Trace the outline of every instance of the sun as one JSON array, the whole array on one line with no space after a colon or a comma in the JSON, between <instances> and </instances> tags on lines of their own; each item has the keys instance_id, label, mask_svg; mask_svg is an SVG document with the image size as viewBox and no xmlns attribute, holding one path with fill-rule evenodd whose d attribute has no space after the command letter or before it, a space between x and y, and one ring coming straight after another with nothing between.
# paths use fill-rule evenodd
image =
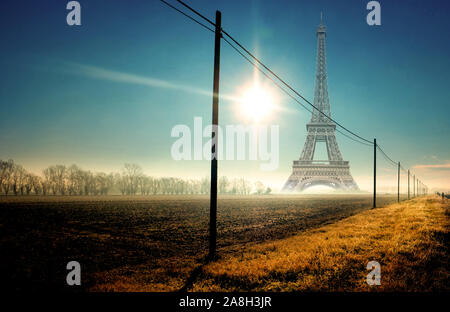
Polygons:
<instances>
[{"instance_id":1,"label":"sun","mask_svg":"<svg viewBox=\"0 0 450 312\"><path fill-rule=\"evenodd\" d=\"M238 109L239 113L243 118L251 121L257 123L268 119L274 111L275 107L274 97L273 94L269 88L261 86L258 82L254 82L248 87L243 90L242 94L239 98L238 105Z\"/></svg>"}]
</instances>

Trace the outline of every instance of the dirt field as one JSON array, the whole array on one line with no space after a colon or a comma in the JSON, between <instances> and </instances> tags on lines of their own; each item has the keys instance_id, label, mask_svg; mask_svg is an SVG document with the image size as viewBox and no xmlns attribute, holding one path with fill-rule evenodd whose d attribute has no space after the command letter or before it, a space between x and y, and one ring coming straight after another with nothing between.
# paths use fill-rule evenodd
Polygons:
<instances>
[{"instance_id":1,"label":"dirt field","mask_svg":"<svg viewBox=\"0 0 450 312\"><path fill-rule=\"evenodd\" d=\"M194 286L200 290L209 290L206 286L193 285L193 271L202 264L201 259L206 255L208 234L209 200L208 196L181 196L131 197L110 196L102 197L1 197L0 202L0 244L2 252L1 274L3 283L14 289L54 289L74 291L73 287L66 286L66 263L72 260L80 262L82 269L82 286L76 290L109 291L174 291L186 287L190 289ZM371 198L366 195L310 195L306 196L231 196L219 197L218 222L218 244L220 257L239 256L253 245L287 239L367 210L371 205ZM379 207L396 200L392 197L385 196L377 199Z\"/></svg>"}]
</instances>

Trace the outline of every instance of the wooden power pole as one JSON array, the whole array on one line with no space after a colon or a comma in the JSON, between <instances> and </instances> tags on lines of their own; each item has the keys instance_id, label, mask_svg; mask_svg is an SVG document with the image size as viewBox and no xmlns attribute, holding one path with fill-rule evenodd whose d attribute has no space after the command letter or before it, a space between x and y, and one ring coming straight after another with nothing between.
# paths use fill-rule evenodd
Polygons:
<instances>
[{"instance_id":1,"label":"wooden power pole","mask_svg":"<svg viewBox=\"0 0 450 312\"><path fill-rule=\"evenodd\" d=\"M400 202L400 162L398 162L398 202Z\"/></svg>"},{"instance_id":2,"label":"wooden power pole","mask_svg":"<svg viewBox=\"0 0 450 312\"><path fill-rule=\"evenodd\" d=\"M410 171L408 168L408 201L410 198Z\"/></svg>"},{"instance_id":3,"label":"wooden power pole","mask_svg":"<svg viewBox=\"0 0 450 312\"><path fill-rule=\"evenodd\" d=\"M211 168L210 206L210 227L209 250L209 258L211 259L215 256L216 248L217 226L216 227L217 217L217 166L218 122L219 91L220 56L221 30L221 12L216 10L215 44L214 55L213 101L212 112L212 125Z\"/></svg>"},{"instance_id":4,"label":"wooden power pole","mask_svg":"<svg viewBox=\"0 0 450 312\"><path fill-rule=\"evenodd\" d=\"M373 208L376 208L376 156L377 146L376 139L374 139L374 172L374 176L373 193Z\"/></svg>"}]
</instances>

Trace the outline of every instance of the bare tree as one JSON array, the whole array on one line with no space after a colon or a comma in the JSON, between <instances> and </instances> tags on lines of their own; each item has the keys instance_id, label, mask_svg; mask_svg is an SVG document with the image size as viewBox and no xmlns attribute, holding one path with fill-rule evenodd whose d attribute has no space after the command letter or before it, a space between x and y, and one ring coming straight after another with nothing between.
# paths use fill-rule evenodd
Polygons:
<instances>
[{"instance_id":1,"label":"bare tree","mask_svg":"<svg viewBox=\"0 0 450 312\"><path fill-rule=\"evenodd\" d=\"M157 183L155 183L155 179L153 177L145 176L147 175L142 175L139 179L139 181L140 193L143 195L157 194L157 186L156 188Z\"/></svg>"},{"instance_id":2,"label":"bare tree","mask_svg":"<svg viewBox=\"0 0 450 312\"><path fill-rule=\"evenodd\" d=\"M251 183L243 178L241 180L242 194L246 195L250 194L252 190L252 186Z\"/></svg>"},{"instance_id":3,"label":"bare tree","mask_svg":"<svg viewBox=\"0 0 450 312\"><path fill-rule=\"evenodd\" d=\"M56 188L53 182L52 177L53 175L52 170L53 172L52 166L49 167L43 170L44 179L43 180L42 186L44 195L47 195L51 188L53 195L56 195Z\"/></svg>"},{"instance_id":4,"label":"bare tree","mask_svg":"<svg viewBox=\"0 0 450 312\"><path fill-rule=\"evenodd\" d=\"M26 194L26 195L30 195L31 192L34 186L33 181L33 174L29 173L26 173L25 175L24 182L24 186Z\"/></svg>"},{"instance_id":5,"label":"bare tree","mask_svg":"<svg viewBox=\"0 0 450 312\"><path fill-rule=\"evenodd\" d=\"M106 175L106 182L104 190L104 195L107 195L111 190L114 186L114 176L111 172L110 174Z\"/></svg>"},{"instance_id":6,"label":"bare tree","mask_svg":"<svg viewBox=\"0 0 450 312\"><path fill-rule=\"evenodd\" d=\"M83 171L82 175L83 177L83 187L84 195L88 196L90 194L94 194L95 192L95 179L93 173L89 171Z\"/></svg>"},{"instance_id":7,"label":"bare tree","mask_svg":"<svg viewBox=\"0 0 450 312\"><path fill-rule=\"evenodd\" d=\"M257 181L256 183L255 181L255 188L256 194L260 195L263 194L264 190L265 190L265 186L264 185L261 181Z\"/></svg>"},{"instance_id":8,"label":"bare tree","mask_svg":"<svg viewBox=\"0 0 450 312\"><path fill-rule=\"evenodd\" d=\"M120 174L85 171L74 164L69 167L62 165L54 165L44 168L42 177L26 171L23 166L14 163L13 160L5 161L0 160L0 191L7 195L12 191L16 195L31 195L34 191L35 195L46 195L50 193L54 195L108 195L112 190L118 191L123 195L135 195L139 193L143 195L158 194L210 194L210 177L199 179L183 179L171 177L156 178L144 175L141 167L136 164L125 164ZM267 194L271 192L270 188L266 188L260 181L253 184L243 178L231 181L225 176L219 178L218 188L219 194L237 194L246 195L251 193L253 185L256 194Z\"/></svg>"},{"instance_id":9,"label":"bare tree","mask_svg":"<svg viewBox=\"0 0 450 312\"><path fill-rule=\"evenodd\" d=\"M12 173L14 166L14 161L10 159L11 160L5 161L0 160L0 193L2 189L2 187L5 194L6 195L8 195L11 186L10 182Z\"/></svg>"},{"instance_id":10,"label":"bare tree","mask_svg":"<svg viewBox=\"0 0 450 312\"><path fill-rule=\"evenodd\" d=\"M251 193L252 187L251 183L243 178L239 179L235 179L233 180L233 184L231 192L232 194L247 195Z\"/></svg>"},{"instance_id":11,"label":"bare tree","mask_svg":"<svg viewBox=\"0 0 450 312\"><path fill-rule=\"evenodd\" d=\"M97 173L94 177L95 184L94 195L100 194L101 195L107 195L111 188L113 187L114 183L114 178L112 174L108 174L101 172Z\"/></svg>"},{"instance_id":12,"label":"bare tree","mask_svg":"<svg viewBox=\"0 0 450 312\"><path fill-rule=\"evenodd\" d=\"M201 180L201 186L200 193L203 194L209 194L210 190L210 179L206 177Z\"/></svg>"},{"instance_id":13,"label":"bare tree","mask_svg":"<svg viewBox=\"0 0 450 312\"><path fill-rule=\"evenodd\" d=\"M218 185L219 193L222 194L226 194L228 192L229 182L227 177L223 176L219 178Z\"/></svg>"},{"instance_id":14,"label":"bare tree","mask_svg":"<svg viewBox=\"0 0 450 312\"><path fill-rule=\"evenodd\" d=\"M20 192L23 196L23 191L25 175L26 174L25 169L21 166L22 165L14 164L11 177L12 189L14 193L17 196Z\"/></svg>"},{"instance_id":15,"label":"bare tree","mask_svg":"<svg viewBox=\"0 0 450 312\"><path fill-rule=\"evenodd\" d=\"M137 193L139 184L139 180L142 175L143 175L142 170L140 166L136 164L125 164L124 167L122 176L125 178L125 182L127 190L126 193L129 195L134 195Z\"/></svg>"},{"instance_id":16,"label":"bare tree","mask_svg":"<svg viewBox=\"0 0 450 312\"><path fill-rule=\"evenodd\" d=\"M32 177L31 181L32 185L35 195L37 195L41 194L42 190L42 181L41 177L38 176L33 174Z\"/></svg>"},{"instance_id":17,"label":"bare tree","mask_svg":"<svg viewBox=\"0 0 450 312\"><path fill-rule=\"evenodd\" d=\"M161 179L153 179L152 182L152 187L151 191L153 195L162 193L161 192Z\"/></svg>"},{"instance_id":18,"label":"bare tree","mask_svg":"<svg viewBox=\"0 0 450 312\"><path fill-rule=\"evenodd\" d=\"M67 169L65 165L57 165L55 166L54 167L54 177L57 187L57 189L60 195L65 195L66 191L66 173Z\"/></svg>"},{"instance_id":19,"label":"bare tree","mask_svg":"<svg viewBox=\"0 0 450 312\"><path fill-rule=\"evenodd\" d=\"M126 191L126 188L123 177L118 173L116 173L113 175L114 179L114 186L119 190L122 195L125 195Z\"/></svg>"},{"instance_id":20,"label":"bare tree","mask_svg":"<svg viewBox=\"0 0 450 312\"><path fill-rule=\"evenodd\" d=\"M70 196L71 195L82 195L83 193L83 171L79 167L74 164L67 169L67 190Z\"/></svg>"}]
</instances>

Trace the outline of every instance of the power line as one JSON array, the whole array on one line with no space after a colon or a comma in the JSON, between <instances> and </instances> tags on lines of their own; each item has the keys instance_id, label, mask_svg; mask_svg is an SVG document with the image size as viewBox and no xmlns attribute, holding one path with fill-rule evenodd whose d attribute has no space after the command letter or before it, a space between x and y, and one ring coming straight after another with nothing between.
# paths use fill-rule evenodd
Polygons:
<instances>
[{"instance_id":1,"label":"power line","mask_svg":"<svg viewBox=\"0 0 450 312\"><path fill-rule=\"evenodd\" d=\"M263 63L234 38L227 32L223 29L221 29L222 33L224 34L244 51L253 59L265 69L269 72L275 77L284 85L289 88L289 89L315 109L321 114L340 127L351 134L368 143L373 145L372 141L366 139L362 137L351 131L320 110L313 104L304 97L294 89ZM181 4L202 18L210 23L210 24L216 26L213 22L191 7L182 1L180 0L176 0Z\"/></svg>"},{"instance_id":2,"label":"power line","mask_svg":"<svg viewBox=\"0 0 450 312\"><path fill-rule=\"evenodd\" d=\"M253 66L259 70L266 78L272 81L276 86L310 113L314 112L299 101L288 92L266 73L246 56L230 42L226 38L222 37L223 40L228 44L239 54L249 62ZM212 32L215 32L212 29L185 13L163 0L159 0L161 1L170 7L181 13L185 16L204 27ZM358 143L368 146L372 146L374 144L368 144L364 142L359 141L356 139L349 136L338 129L336 131L348 138ZM183 1L178 1L185 6L187 6ZM193 11L200 16L202 16L199 12Z\"/></svg>"},{"instance_id":3,"label":"power line","mask_svg":"<svg viewBox=\"0 0 450 312\"><path fill-rule=\"evenodd\" d=\"M314 112L299 101L288 92L266 73L246 56L230 42L226 38L222 37L223 40L228 44L239 54L244 58L252 65L260 71L265 77L273 82L276 86L310 113ZM159 0L195 22L200 25L214 33L212 29L185 13L163 0ZM336 131L350 139L358 143L368 146L372 146L374 144L368 144L364 142L359 141L349 136L342 132L337 128ZM210 23L215 26L215 24L199 13L193 9L192 10L193 12L206 20ZM176 0L186 7L192 9L183 2Z\"/></svg>"},{"instance_id":4,"label":"power line","mask_svg":"<svg viewBox=\"0 0 450 312\"><path fill-rule=\"evenodd\" d=\"M206 25L197 20L191 16L185 13L172 5L164 0L159 0L171 8L175 10L193 21L198 24L210 31L214 33L214 30ZM215 27L215 24L214 25Z\"/></svg>"},{"instance_id":5,"label":"power line","mask_svg":"<svg viewBox=\"0 0 450 312\"><path fill-rule=\"evenodd\" d=\"M302 103L299 101L281 86L265 72L253 62L238 49L230 42L225 38L221 38L252 65L262 73L265 77L269 79L281 90L291 98L299 104L310 113L314 112L311 110ZM373 146L373 143L369 144L359 141L356 139L349 136L338 129L336 129L336 131L350 139L358 143L368 146Z\"/></svg>"},{"instance_id":6,"label":"power line","mask_svg":"<svg viewBox=\"0 0 450 312\"><path fill-rule=\"evenodd\" d=\"M398 163L394 161L385 153L381 147L377 144L377 149L381 152L384 157L394 165L397 166L398 164Z\"/></svg>"},{"instance_id":7,"label":"power line","mask_svg":"<svg viewBox=\"0 0 450 312\"><path fill-rule=\"evenodd\" d=\"M277 87L290 97L299 104L310 113L314 113L309 108L299 101L294 97L275 81L253 62L238 49L230 42L225 38L221 38L231 47L244 58L252 65L262 73L266 78L271 80ZM353 138L342 132L338 129L335 130L350 139L358 143L368 146L373 146L373 144L368 144L364 142L359 141L354 138Z\"/></svg>"},{"instance_id":8,"label":"power line","mask_svg":"<svg viewBox=\"0 0 450 312\"><path fill-rule=\"evenodd\" d=\"M305 109L311 113L313 112L296 99L284 89L274 80L262 70L231 43L225 38L222 35L222 39L228 44L238 53L244 58L252 65L260 71L266 78L270 80L279 88L299 104ZM212 32L216 32L214 30L203 24L197 20L185 13L163 0L159 0L161 1L170 7L197 23L204 27ZM192 8L183 2L184 1L176 0L180 3L189 9L193 12L201 17L210 23L215 26L215 23L214 23Z\"/></svg>"},{"instance_id":9,"label":"power line","mask_svg":"<svg viewBox=\"0 0 450 312\"><path fill-rule=\"evenodd\" d=\"M221 38L231 47L244 58L252 65L262 73L266 78L271 80L276 86L291 98L299 104L310 113L314 113L309 108L299 101L275 81L268 75L259 67L246 56L230 42L225 38ZM368 146L373 146L373 144L368 144L364 142L362 142L346 134L338 129L336 129L336 131L350 139L358 143Z\"/></svg>"},{"instance_id":10,"label":"power line","mask_svg":"<svg viewBox=\"0 0 450 312\"><path fill-rule=\"evenodd\" d=\"M373 146L373 142L372 144L369 144L365 142L360 141L348 135L336 128L335 130L346 137L354 141L363 145L372 147Z\"/></svg>"},{"instance_id":11,"label":"power line","mask_svg":"<svg viewBox=\"0 0 450 312\"><path fill-rule=\"evenodd\" d=\"M384 154L383 157L387 162L388 164L396 168L397 168L398 164L391 163L389 160L389 158L387 158Z\"/></svg>"},{"instance_id":12,"label":"power line","mask_svg":"<svg viewBox=\"0 0 450 312\"><path fill-rule=\"evenodd\" d=\"M269 68L265 65L257 58L238 42L230 35L224 30L221 31L228 37L243 50L252 58L259 64L274 76L283 84L287 87L298 96L324 116L346 131L364 141L370 144L373 142L362 137L351 131L320 110L313 104L300 94L282 79Z\"/></svg>"},{"instance_id":13,"label":"power line","mask_svg":"<svg viewBox=\"0 0 450 312\"><path fill-rule=\"evenodd\" d=\"M338 128L336 131L350 139L358 143L368 146L373 146L373 142L362 137L345 127L335 120L323 112L294 89L263 63L227 32L221 28L221 32L224 34L240 48L252 58L256 63L253 62L222 35L222 39L232 47L237 52L262 73L267 78L271 80L276 86L310 113L314 113L281 86L256 64L257 63L260 65L271 74L279 81L290 90L321 114L355 137L363 141L363 142L357 140L342 132ZM182 14L211 32L215 32L214 30L191 16L178 9L164 0L159 0L178 12ZM216 27L216 24L206 17L182 1L180 0L175 0L213 26ZM391 159L377 143L377 147L388 161L397 166L398 164ZM403 170L406 171L402 166L399 167Z\"/></svg>"},{"instance_id":14,"label":"power line","mask_svg":"<svg viewBox=\"0 0 450 312\"><path fill-rule=\"evenodd\" d=\"M197 15L202 18L213 26L216 27L216 24L194 9L182 1L181 0L177 0L177 2L178 2Z\"/></svg>"},{"instance_id":15,"label":"power line","mask_svg":"<svg viewBox=\"0 0 450 312\"><path fill-rule=\"evenodd\" d=\"M398 163L392 160L378 145L377 143L377 148L382 154L385 159L393 164L393 165L397 166L398 164Z\"/></svg>"},{"instance_id":16,"label":"power line","mask_svg":"<svg viewBox=\"0 0 450 312\"><path fill-rule=\"evenodd\" d=\"M299 101L294 97L265 72L253 62L238 49L230 42L225 38L221 38L228 44L238 53L252 65L262 73L266 78L270 80L281 90L299 104L305 109L310 112L312 113L312 111L302 103Z\"/></svg>"}]
</instances>

